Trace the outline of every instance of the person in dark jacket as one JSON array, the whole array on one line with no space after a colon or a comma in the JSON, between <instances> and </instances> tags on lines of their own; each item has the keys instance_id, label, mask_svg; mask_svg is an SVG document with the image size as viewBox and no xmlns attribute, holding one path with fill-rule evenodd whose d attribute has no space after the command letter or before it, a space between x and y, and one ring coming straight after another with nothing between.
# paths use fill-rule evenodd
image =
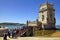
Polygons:
<instances>
[{"instance_id":1,"label":"person in dark jacket","mask_svg":"<svg viewBox=\"0 0 60 40\"><path fill-rule=\"evenodd\" d=\"M8 31L8 36L10 39L10 31Z\"/></svg>"},{"instance_id":2,"label":"person in dark jacket","mask_svg":"<svg viewBox=\"0 0 60 40\"><path fill-rule=\"evenodd\" d=\"M14 31L12 31L12 39L14 36Z\"/></svg>"},{"instance_id":3,"label":"person in dark jacket","mask_svg":"<svg viewBox=\"0 0 60 40\"><path fill-rule=\"evenodd\" d=\"M7 33L4 33L4 37L3 35L4 40L7 40Z\"/></svg>"}]
</instances>

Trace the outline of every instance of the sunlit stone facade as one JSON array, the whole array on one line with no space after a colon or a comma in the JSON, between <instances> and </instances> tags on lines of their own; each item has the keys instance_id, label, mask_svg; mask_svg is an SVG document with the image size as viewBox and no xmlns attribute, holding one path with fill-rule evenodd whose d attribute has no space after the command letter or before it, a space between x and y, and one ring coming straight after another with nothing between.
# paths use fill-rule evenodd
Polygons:
<instances>
[{"instance_id":1,"label":"sunlit stone facade","mask_svg":"<svg viewBox=\"0 0 60 40\"><path fill-rule=\"evenodd\" d=\"M29 22L29 20L27 24L29 25L27 26L38 26L43 29L55 29L55 25L56 21L55 16L55 12L54 5L49 3L48 2L47 0L45 3L40 5L39 14L37 21L36 20L33 24L33 22Z\"/></svg>"}]
</instances>

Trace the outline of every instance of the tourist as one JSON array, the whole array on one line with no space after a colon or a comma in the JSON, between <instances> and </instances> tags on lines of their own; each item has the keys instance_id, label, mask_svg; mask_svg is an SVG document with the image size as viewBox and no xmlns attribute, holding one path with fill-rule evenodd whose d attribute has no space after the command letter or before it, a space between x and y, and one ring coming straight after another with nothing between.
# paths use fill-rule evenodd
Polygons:
<instances>
[{"instance_id":1,"label":"tourist","mask_svg":"<svg viewBox=\"0 0 60 40\"><path fill-rule=\"evenodd\" d=\"M6 40L7 40L7 33L4 33L3 39Z\"/></svg>"},{"instance_id":2,"label":"tourist","mask_svg":"<svg viewBox=\"0 0 60 40\"><path fill-rule=\"evenodd\" d=\"M10 31L8 31L8 36L10 39Z\"/></svg>"},{"instance_id":3,"label":"tourist","mask_svg":"<svg viewBox=\"0 0 60 40\"><path fill-rule=\"evenodd\" d=\"M12 31L12 39L14 36L14 31Z\"/></svg>"}]
</instances>

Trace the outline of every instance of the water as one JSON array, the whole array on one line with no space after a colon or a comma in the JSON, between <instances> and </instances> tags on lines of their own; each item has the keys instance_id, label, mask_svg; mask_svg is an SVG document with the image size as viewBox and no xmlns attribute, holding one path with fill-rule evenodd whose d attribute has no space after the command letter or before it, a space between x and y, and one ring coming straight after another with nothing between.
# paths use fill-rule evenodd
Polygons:
<instances>
[{"instance_id":1,"label":"water","mask_svg":"<svg viewBox=\"0 0 60 40\"><path fill-rule=\"evenodd\" d=\"M11 29L20 28L24 26L25 25L5 25L5 27L9 28L7 29Z\"/></svg>"}]
</instances>

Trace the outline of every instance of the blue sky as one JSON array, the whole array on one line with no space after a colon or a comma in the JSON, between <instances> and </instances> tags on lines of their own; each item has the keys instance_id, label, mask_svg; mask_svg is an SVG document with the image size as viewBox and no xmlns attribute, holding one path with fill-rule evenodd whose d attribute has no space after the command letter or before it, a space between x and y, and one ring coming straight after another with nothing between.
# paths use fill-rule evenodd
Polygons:
<instances>
[{"instance_id":1,"label":"blue sky","mask_svg":"<svg viewBox=\"0 0 60 40\"><path fill-rule=\"evenodd\" d=\"M22 23L26 23L27 20L34 21L38 18L38 13L40 6L40 4L45 3L45 0L0 0L0 22L11 22ZM59 25L60 25L60 17L59 19L60 15L60 7L59 3L60 5L60 0L49 0L49 3L53 3L54 5L55 10L56 24Z\"/></svg>"}]
</instances>

